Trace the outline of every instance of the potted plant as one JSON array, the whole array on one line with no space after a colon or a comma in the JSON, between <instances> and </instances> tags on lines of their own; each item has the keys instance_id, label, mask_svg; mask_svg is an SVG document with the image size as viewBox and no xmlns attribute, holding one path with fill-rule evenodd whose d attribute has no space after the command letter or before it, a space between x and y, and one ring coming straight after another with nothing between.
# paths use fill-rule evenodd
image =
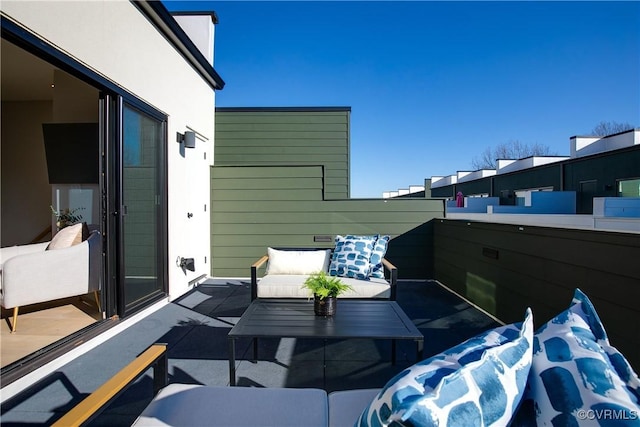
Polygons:
<instances>
[{"instance_id":1,"label":"potted plant","mask_svg":"<svg viewBox=\"0 0 640 427\"><path fill-rule=\"evenodd\" d=\"M80 210L84 210L84 207L79 207L72 209L67 208L65 209L61 209L58 211L53 208L53 206L50 206L52 213L56 218L56 225L59 231L60 230L70 225L80 222L83 218L82 215L77 213Z\"/></svg>"},{"instance_id":2,"label":"potted plant","mask_svg":"<svg viewBox=\"0 0 640 427\"><path fill-rule=\"evenodd\" d=\"M304 283L303 288L309 289L312 293L314 297L314 311L316 315L323 316L330 316L335 314L336 308L337 297L348 290L352 290L352 287L344 283L337 277L327 275L324 271L311 274Z\"/></svg>"}]
</instances>

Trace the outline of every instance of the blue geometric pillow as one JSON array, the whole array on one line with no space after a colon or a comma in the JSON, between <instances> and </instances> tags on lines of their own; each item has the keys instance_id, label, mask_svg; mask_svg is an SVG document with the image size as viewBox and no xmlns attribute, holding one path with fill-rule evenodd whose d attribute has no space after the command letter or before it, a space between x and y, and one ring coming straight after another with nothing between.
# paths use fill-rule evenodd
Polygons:
<instances>
[{"instance_id":1,"label":"blue geometric pillow","mask_svg":"<svg viewBox=\"0 0 640 427\"><path fill-rule=\"evenodd\" d=\"M376 240L376 236L357 236L349 235L343 236L339 235L335 238L336 243L329 269L329 275L335 276L355 278L364 280L368 279L370 272L370 267L369 260Z\"/></svg>"},{"instance_id":2,"label":"blue geometric pillow","mask_svg":"<svg viewBox=\"0 0 640 427\"><path fill-rule=\"evenodd\" d=\"M533 318L531 310L527 309L524 322L499 327L476 336L451 349L416 364L391 379L361 415L355 426L409 425L461 427L487 425L506 426L518 406L524 391L531 362L533 331Z\"/></svg>"},{"instance_id":3,"label":"blue geometric pillow","mask_svg":"<svg viewBox=\"0 0 640 427\"><path fill-rule=\"evenodd\" d=\"M603 326L591 302L584 293L577 288L570 307L541 327L534 335L534 351L529 381L521 409L516 417L519 425L529 424L526 420L536 420L538 425L562 426L581 425L608 425L640 426L640 380L622 354L610 344Z\"/></svg>"},{"instance_id":4,"label":"blue geometric pillow","mask_svg":"<svg viewBox=\"0 0 640 427\"><path fill-rule=\"evenodd\" d=\"M369 276L371 277L384 279L384 268L382 262L387 250L388 244L390 237L387 235L383 236L377 235L375 243L369 260L370 266L370 272Z\"/></svg>"}]
</instances>

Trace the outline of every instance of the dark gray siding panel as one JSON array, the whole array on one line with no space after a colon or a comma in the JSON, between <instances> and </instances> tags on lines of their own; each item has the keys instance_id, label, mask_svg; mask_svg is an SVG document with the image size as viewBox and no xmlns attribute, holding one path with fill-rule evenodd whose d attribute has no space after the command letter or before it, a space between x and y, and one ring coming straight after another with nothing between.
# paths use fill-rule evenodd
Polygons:
<instances>
[{"instance_id":1,"label":"dark gray siding panel","mask_svg":"<svg viewBox=\"0 0 640 427\"><path fill-rule=\"evenodd\" d=\"M349 157L350 143L350 108L311 108L289 109L267 108L260 109L218 108L216 112L215 141L215 166L242 166L253 165L257 166L278 165L320 165L324 167L325 178L323 195L325 199L345 199L350 197Z\"/></svg>"},{"instance_id":2,"label":"dark gray siding panel","mask_svg":"<svg viewBox=\"0 0 640 427\"><path fill-rule=\"evenodd\" d=\"M636 302L640 299L640 270L636 261L640 258L640 239L634 234L524 226L438 219L434 221L434 260L435 276L439 281L463 295L506 322L521 320L526 307L532 307L537 327L567 308L576 288L582 289L593 301L613 344L632 360L636 367L640 365L640 310Z\"/></svg>"},{"instance_id":3,"label":"dark gray siding panel","mask_svg":"<svg viewBox=\"0 0 640 427\"><path fill-rule=\"evenodd\" d=\"M485 193L490 195L492 191L492 177L486 177L479 179L475 180L461 183L456 185L456 192L461 191L465 195L481 194Z\"/></svg>"},{"instance_id":4,"label":"dark gray siding panel","mask_svg":"<svg viewBox=\"0 0 640 427\"><path fill-rule=\"evenodd\" d=\"M555 164L541 166L512 173L494 176L494 195L499 196L502 190L518 190L542 187L552 187L556 192L561 190L561 163L553 163Z\"/></svg>"},{"instance_id":5,"label":"dark gray siding panel","mask_svg":"<svg viewBox=\"0 0 640 427\"><path fill-rule=\"evenodd\" d=\"M640 178L640 146L636 146L629 149L621 150L576 160L566 165L564 171L564 184L566 189L571 189L577 191L578 203L577 213L593 213L592 197L617 197L617 181L623 179L635 179ZM582 194L582 183L591 181L593 184L588 192Z\"/></svg>"},{"instance_id":6,"label":"dark gray siding panel","mask_svg":"<svg viewBox=\"0 0 640 427\"><path fill-rule=\"evenodd\" d=\"M443 204L442 200L416 199L380 200L359 199L341 200L323 200L321 193L323 183L322 166L271 167L213 167L211 171L212 183L212 203L211 222L212 244L212 275L219 277L247 277L250 273L250 265L266 252L267 247L333 247L333 242L314 243L314 236L328 236L332 239L338 234L377 234L390 235L392 239L387 255L388 259L398 267L400 278L433 278L431 260L432 227L428 223L432 218L443 216ZM294 183L304 183L304 188L295 188ZM260 182L257 189L256 180Z\"/></svg>"},{"instance_id":7,"label":"dark gray siding panel","mask_svg":"<svg viewBox=\"0 0 640 427\"><path fill-rule=\"evenodd\" d=\"M458 191L466 194L488 193L499 198L503 190L517 190L544 187L553 187L554 191L575 191L577 195L577 213L592 214L592 197L615 197L617 193L617 184L619 180L640 178L640 145L621 149L532 168L432 189L432 197L442 197L453 198ZM593 183L585 194L581 193L582 188L581 183ZM588 199L581 202L582 198Z\"/></svg>"}]
</instances>

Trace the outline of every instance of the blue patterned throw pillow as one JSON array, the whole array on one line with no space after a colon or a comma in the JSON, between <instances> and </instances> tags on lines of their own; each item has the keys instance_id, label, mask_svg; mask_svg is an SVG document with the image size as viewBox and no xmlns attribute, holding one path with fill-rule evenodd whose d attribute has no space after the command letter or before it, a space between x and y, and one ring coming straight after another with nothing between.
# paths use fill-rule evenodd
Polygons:
<instances>
[{"instance_id":1,"label":"blue patterned throw pillow","mask_svg":"<svg viewBox=\"0 0 640 427\"><path fill-rule=\"evenodd\" d=\"M531 363L533 332L533 320L531 310L527 309L524 321L490 330L444 352L416 364L392 378L361 415L355 426L361 427L394 425L463 427L472 426L504 426L508 424L517 408L523 394Z\"/></svg>"},{"instance_id":2,"label":"blue patterned throw pillow","mask_svg":"<svg viewBox=\"0 0 640 427\"><path fill-rule=\"evenodd\" d=\"M382 262L387 250L388 244L390 237L387 235L383 236L377 235L375 243L369 260L370 268L370 272L369 276L371 277L384 279L384 268Z\"/></svg>"},{"instance_id":3,"label":"blue patterned throw pillow","mask_svg":"<svg viewBox=\"0 0 640 427\"><path fill-rule=\"evenodd\" d=\"M329 275L334 276L347 277L365 280L369 278L370 270L369 260L376 240L376 236L360 236L348 235L344 236L338 235L335 240L336 244L329 268Z\"/></svg>"},{"instance_id":4,"label":"blue patterned throw pillow","mask_svg":"<svg viewBox=\"0 0 640 427\"><path fill-rule=\"evenodd\" d=\"M526 392L514 425L583 426L640 426L640 381L630 365L621 353L610 345L606 332L591 302L584 293L576 289L571 306L537 330L534 336L533 360Z\"/></svg>"}]
</instances>

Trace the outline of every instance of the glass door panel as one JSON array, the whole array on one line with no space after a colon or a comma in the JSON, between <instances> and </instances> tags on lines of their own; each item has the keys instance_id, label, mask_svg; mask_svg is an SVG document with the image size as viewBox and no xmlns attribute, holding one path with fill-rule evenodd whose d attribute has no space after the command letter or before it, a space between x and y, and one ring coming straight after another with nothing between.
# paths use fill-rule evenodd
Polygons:
<instances>
[{"instance_id":1,"label":"glass door panel","mask_svg":"<svg viewBox=\"0 0 640 427\"><path fill-rule=\"evenodd\" d=\"M163 254L161 241L162 207L161 198L162 154L164 143L164 123L125 104L123 111L122 187L122 239L124 282L124 305L126 311L163 291L161 259Z\"/></svg>"}]
</instances>

